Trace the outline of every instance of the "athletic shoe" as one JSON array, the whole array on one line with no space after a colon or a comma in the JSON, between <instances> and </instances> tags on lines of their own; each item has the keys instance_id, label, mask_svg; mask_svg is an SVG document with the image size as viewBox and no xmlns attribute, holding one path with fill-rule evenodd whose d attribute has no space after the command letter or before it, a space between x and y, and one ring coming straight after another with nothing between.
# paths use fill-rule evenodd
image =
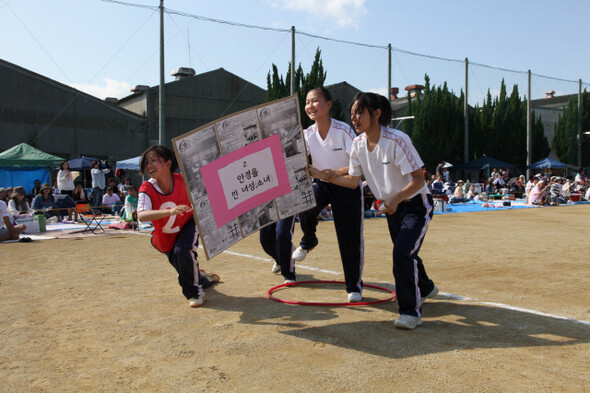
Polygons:
<instances>
[{"instance_id":1,"label":"athletic shoe","mask_svg":"<svg viewBox=\"0 0 590 393\"><path fill-rule=\"evenodd\" d=\"M429 294L421 298L420 303L420 308L424 304L426 300L432 298L438 294L439 293L439 289L435 284L434 287Z\"/></svg>"},{"instance_id":2,"label":"athletic shoe","mask_svg":"<svg viewBox=\"0 0 590 393\"><path fill-rule=\"evenodd\" d=\"M350 292L352 293L348 293L348 302L351 303L357 303L361 301L362 297L360 293L358 292Z\"/></svg>"},{"instance_id":3,"label":"athletic shoe","mask_svg":"<svg viewBox=\"0 0 590 393\"><path fill-rule=\"evenodd\" d=\"M277 274L281 272L281 266L276 262L275 261L271 270L273 274L274 273Z\"/></svg>"},{"instance_id":4,"label":"athletic shoe","mask_svg":"<svg viewBox=\"0 0 590 393\"><path fill-rule=\"evenodd\" d=\"M299 247L293 252L292 257L295 261L303 261L306 257L309 251L300 247Z\"/></svg>"},{"instance_id":5,"label":"athletic shoe","mask_svg":"<svg viewBox=\"0 0 590 393\"><path fill-rule=\"evenodd\" d=\"M202 306L204 303L205 297L205 293L203 292L200 296L191 298L189 301L189 304L191 308L196 308Z\"/></svg>"},{"instance_id":6,"label":"athletic shoe","mask_svg":"<svg viewBox=\"0 0 590 393\"><path fill-rule=\"evenodd\" d=\"M206 278L212 285L220 282L220 276L214 273L208 273L201 269L200 270L200 274L201 276Z\"/></svg>"},{"instance_id":7,"label":"athletic shoe","mask_svg":"<svg viewBox=\"0 0 590 393\"><path fill-rule=\"evenodd\" d=\"M284 284L286 284L295 283L296 281L297 280L286 279L284 282Z\"/></svg>"},{"instance_id":8,"label":"athletic shoe","mask_svg":"<svg viewBox=\"0 0 590 393\"><path fill-rule=\"evenodd\" d=\"M421 317L414 316L405 314L401 314L395 322L394 325L396 328L403 329L412 330L421 325L422 321Z\"/></svg>"}]
</instances>

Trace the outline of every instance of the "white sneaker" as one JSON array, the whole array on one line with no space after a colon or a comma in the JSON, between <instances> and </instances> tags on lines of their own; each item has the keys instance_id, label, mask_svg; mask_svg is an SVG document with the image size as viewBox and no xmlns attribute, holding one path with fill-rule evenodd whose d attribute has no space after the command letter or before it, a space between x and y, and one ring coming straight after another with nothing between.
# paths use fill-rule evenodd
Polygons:
<instances>
[{"instance_id":1,"label":"white sneaker","mask_svg":"<svg viewBox=\"0 0 590 393\"><path fill-rule=\"evenodd\" d=\"M426 300L432 298L438 294L439 292L439 288L435 285L431 292L425 296L421 297L420 304L420 308L424 304Z\"/></svg>"},{"instance_id":2,"label":"white sneaker","mask_svg":"<svg viewBox=\"0 0 590 393\"><path fill-rule=\"evenodd\" d=\"M281 266L276 262L275 261L271 270L273 274L274 273L276 274L281 272Z\"/></svg>"},{"instance_id":3,"label":"white sneaker","mask_svg":"<svg viewBox=\"0 0 590 393\"><path fill-rule=\"evenodd\" d=\"M360 293L358 292L350 292L352 293L348 293L348 302L351 303L357 303L361 301L362 297Z\"/></svg>"},{"instance_id":4,"label":"white sneaker","mask_svg":"<svg viewBox=\"0 0 590 393\"><path fill-rule=\"evenodd\" d=\"M395 322L394 325L396 328L403 329L412 330L421 325L422 321L421 317L411 316L413 315L401 314Z\"/></svg>"},{"instance_id":5,"label":"white sneaker","mask_svg":"<svg viewBox=\"0 0 590 393\"><path fill-rule=\"evenodd\" d=\"M284 285L285 284L295 283L296 281L297 280L292 280L288 279L284 281Z\"/></svg>"},{"instance_id":6,"label":"white sneaker","mask_svg":"<svg viewBox=\"0 0 590 393\"><path fill-rule=\"evenodd\" d=\"M308 253L308 250L301 248L303 247L299 247L293 252L292 257L295 261L301 261L305 259Z\"/></svg>"},{"instance_id":7,"label":"white sneaker","mask_svg":"<svg viewBox=\"0 0 590 393\"><path fill-rule=\"evenodd\" d=\"M189 301L189 304L191 308L195 308L199 307L203 305L205 300L205 294L203 291L200 296L191 298Z\"/></svg>"}]
</instances>

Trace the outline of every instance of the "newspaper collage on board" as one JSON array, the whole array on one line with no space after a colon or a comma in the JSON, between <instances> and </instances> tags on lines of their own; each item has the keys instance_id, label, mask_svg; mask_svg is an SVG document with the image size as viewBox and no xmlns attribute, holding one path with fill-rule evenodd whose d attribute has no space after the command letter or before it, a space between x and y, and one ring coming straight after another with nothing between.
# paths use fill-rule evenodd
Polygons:
<instances>
[{"instance_id":1,"label":"newspaper collage on board","mask_svg":"<svg viewBox=\"0 0 590 393\"><path fill-rule=\"evenodd\" d=\"M296 94L287 98L267 103L220 119L173 139L173 146L193 207L193 211L207 259L210 259L249 235L270 224L316 206L311 179L304 169L307 162L307 153L300 120L299 103Z\"/></svg>"}]
</instances>

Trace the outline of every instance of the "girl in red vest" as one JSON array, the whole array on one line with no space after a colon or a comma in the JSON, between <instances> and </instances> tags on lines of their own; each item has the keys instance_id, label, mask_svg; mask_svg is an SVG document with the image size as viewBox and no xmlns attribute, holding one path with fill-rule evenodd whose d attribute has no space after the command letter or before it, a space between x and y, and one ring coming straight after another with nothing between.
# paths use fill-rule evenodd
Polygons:
<instances>
[{"instance_id":1,"label":"girl in red vest","mask_svg":"<svg viewBox=\"0 0 590 393\"><path fill-rule=\"evenodd\" d=\"M150 179L144 182L139 189L138 200L138 218L140 222L151 221L154 227L152 234L152 245L159 251L165 254L178 273L178 280L184 295L189 301L190 307L199 307L204 303L205 293L203 289L218 281L219 276L211 274L206 277L200 273L197 259L198 231L192 213L192 209L182 176L174 172L178 167L176 160L172 151L166 147L161 145L149 147L142 155L140 161L140 173L149 175Z\"/></svg>"}]
</instances>

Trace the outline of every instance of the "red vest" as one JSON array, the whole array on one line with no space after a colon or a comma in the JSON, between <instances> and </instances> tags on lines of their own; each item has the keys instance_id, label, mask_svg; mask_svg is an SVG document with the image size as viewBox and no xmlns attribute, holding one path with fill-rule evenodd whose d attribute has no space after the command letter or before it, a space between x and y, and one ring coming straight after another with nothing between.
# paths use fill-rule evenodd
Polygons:
<instances>
[{"instance_id":1,"label":"red vest","mask_svg":"<svg viewBox=\"0 0 590 393\"><path fill-rule=\"evenodd\" d=\"M173 172L173 190L168 194L163 194L157 191L151 183L147 181L143 182L139 190L140 193L144 193L148 195L151 201L153 210L168 209L173 208L178 205L182 205L191 206L191 204L186 191L185 184L181 175ZM173 249L177 237L180 230L192 217L192 213L188 212L183 214L159 219L152 221L154 228L152 235L152 245L161 252L166 253Z\"/></svg>"}]
</instances>

